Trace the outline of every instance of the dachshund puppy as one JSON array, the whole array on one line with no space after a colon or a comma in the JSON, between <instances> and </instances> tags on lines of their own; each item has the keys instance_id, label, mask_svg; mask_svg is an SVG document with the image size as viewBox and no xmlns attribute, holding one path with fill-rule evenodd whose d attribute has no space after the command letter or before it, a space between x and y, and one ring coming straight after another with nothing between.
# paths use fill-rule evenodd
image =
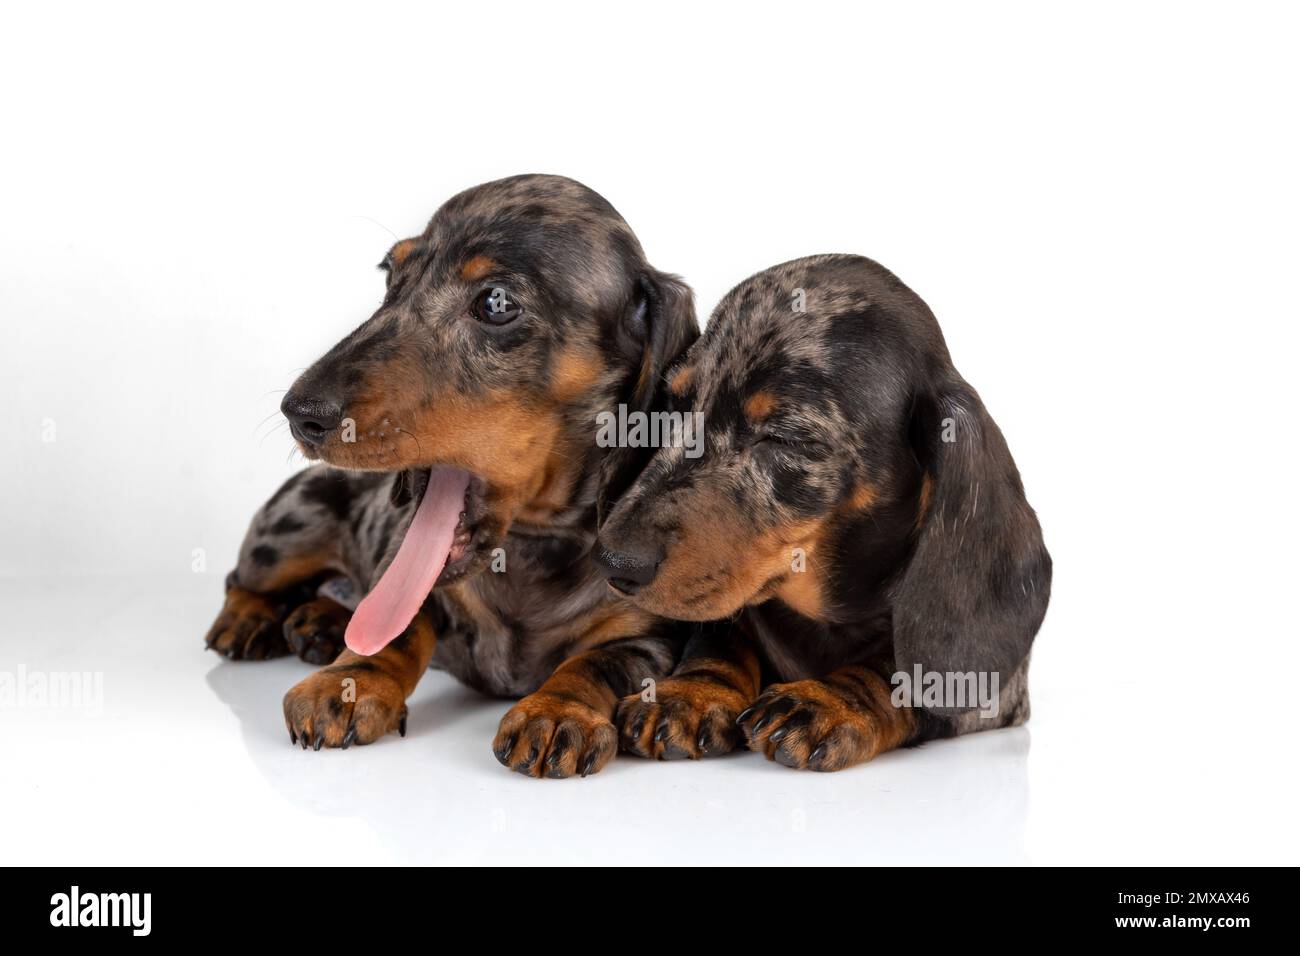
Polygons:
<instances>
[{"instance_id":1,"label":"dachshund puppy","mask_svg":"<svg viewBox=\"0 0 1300 956\"><path fill-rule=\"evenodd\" d=\"M206 640L228 658L259 659L293 652L313 663L332 662L287 692L283 709L291 741L316 749L369 743L393 730L405 732L406 700L431 663L487 694L523 698L504 716L493 748L500 762L532 776L564 777L598 771L618 749L613 718L617 700L670 671L680 652L681 628L617 598L590 559L599 509L635 477L649 452L597 446L597 415L621 405L647 413L664 399L663 372L698 334L689 288L649 266L633 232L610 204L594 192L567 178L533 175L500 180L462 192L440 208L421 235L397 243L383 260L388 292L377 312L306 371L285 396L281 407L305 456L323 463L292 477L256 515L228 584L226 604ZM316 589L340 573L365 597L353 613Z\"/></svg>"},{"instance_id":2,"label":"dachshund puppy","mask_svg":"<svg viewBox=\"0 0 1300 956\"><path fill-rule=\"evenodd\" d=\"M601 524L597 557L613 588L645 612L716 625L699 626L672 678L658 684L654 703L630 695L618 716L623 749L645 756L692 757L724 752L742 743L785 765L816 770L839 770L901 745L1024 722L1030 712L1025 681L1030 648L1048 604L1052 564L1007 445L973 388L955 370L936 320L924 302L887 270L863 257L824 254L776 266L736 286L718 306L700 339L668 377L672 404L704 413L704 453L690 459L678 448L662 448Z\"/></svg>"}]
</instances>

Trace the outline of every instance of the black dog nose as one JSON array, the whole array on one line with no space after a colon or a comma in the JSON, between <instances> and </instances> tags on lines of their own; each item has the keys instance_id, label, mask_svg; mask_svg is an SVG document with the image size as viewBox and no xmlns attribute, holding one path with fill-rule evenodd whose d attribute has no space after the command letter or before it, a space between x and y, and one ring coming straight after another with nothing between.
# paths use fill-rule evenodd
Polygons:
<instances>
[{"instance_id":1,"label":"black dog nose","mask_svg":"<svg viewBox=\"0 0 1300 956\"><path fill-rule=\"evenodd\" d=\"M290 423L290 430L297 439L314 446L322 444L330 432L339 426L342 418L342 409L334 402L302 398L291 391L286 394L281 404L281 410Z\"/></svg>"},{"instance_id":2,"label":"black dog nose","mask_svg":"<svg viewBox=\"0 0 1300 956\"><path fill-rule=\"evenodd\" d=\"M655 577L662 557L642 552L627 550L616 550L603 546L598 541L593 554L593 561L614 588L625 594L635 594L643 587L651 583Z\"/></svg>"}]
</instances>

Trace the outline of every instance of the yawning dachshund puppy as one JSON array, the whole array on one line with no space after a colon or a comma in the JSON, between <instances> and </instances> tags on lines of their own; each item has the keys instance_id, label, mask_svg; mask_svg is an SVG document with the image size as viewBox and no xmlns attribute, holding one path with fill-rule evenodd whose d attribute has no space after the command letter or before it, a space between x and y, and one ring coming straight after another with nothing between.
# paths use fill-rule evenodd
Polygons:
<instances>
[{"instance_id":1,"label":"yawning dachshund puppy","mask_svg":"<svg viewBox=\"0 0 1300 956\"><path fill-rule=\"evenodd\" d=\"M827 254L790 262L754 276L729 292L684 360L668 376L674 405L704 413L704 453L692 458L676 447L662 448L602 523L597 558L616 589L645 611L686 620L727 622L700 628L671 679L659 683L653 704L632 696L620 706L619 721L624 749L646 756L691 757L723 752L742 742L787 766L835 771L905 744L1023 722L1028 716L1026 673L1030 648L1048 603L1052 565L1005 440L975 392L955 370L936 320L923 301L884 268L865 258ZM949 696L910 689L896 673L934 688L934 673ZM974 699L977 685L994 690L980 712Z\"/></svg>"},{"instance_id":2,"label":"yawning dachshund puppy","mask_svg":"<svg viewBox=\"0 0 1300 956\"><path fill-rule=\"evenodd\" d=\"M650 268L632 231L609 203L579 183L553 176L520 176L475 187L446 202L420 236L397 243L384 259L388 290L379 311L301 375L281 407L305 456L325 462L290 479L255 516L208 645L229 657L259 659L292 652L327 666L288 691L283 709L291 738L307 746L348 747L405 728L406 700L431 662L488 694L524 698L504 717L493 749L502 763L524 773L559 777L599 770L618 748L612 719L618 699L669 672L680 651L680 629L612 595L590 557L598 509L645 464L636 450L597 447L597 415L621 405L650 412L663 397L663 371L698 335L690 292L678 279ZM368 594L352 615L315 588L339 572Z\"/></svg>"}]
</instances>

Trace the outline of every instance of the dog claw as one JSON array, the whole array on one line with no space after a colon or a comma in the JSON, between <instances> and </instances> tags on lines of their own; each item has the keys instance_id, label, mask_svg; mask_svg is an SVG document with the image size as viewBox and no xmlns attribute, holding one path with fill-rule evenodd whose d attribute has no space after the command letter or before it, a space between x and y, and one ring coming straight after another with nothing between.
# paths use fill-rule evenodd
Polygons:
<instances>
[{"instance_id":1,"label":"dog claw","mask_svg":"<svg viewBox=\"0 0 1300 956\"><path fill-rule=\"evenodd\" d=\"M500 762L506 764L509 755L513 750L517 739L517 735L511 735L494 751L495 755Z\"/></svg>"},{"instance_id":2,"label":"dog claw","mask_svg":"<svg viewBox=\"0 0 1300 956\"><path fill-rule=\"evenodd\" d=\"M777 762L788 767L797 769L799 765L798 761L794 754L785 747L781 747L776 750L773 759Z\"/></svg>"},{"instance_id":3,"label":"dog claw","mask_svg":"<svg viewBox=\"0 0 1300 956\"><path fill-rule=\"evenodd\" d=\"M530 773L533 765L539 755L539 751L537 746L533 744L526 758L515 768L517 772L528 774Z\"/></svg>"},{"instance_id":4,"label":"dog claw","mask_svg":"<svg viewBox=\"0 0 1300 956\"><path fill-rule=\"evenodd\" d=\"M357 733L357 729L355 724L349 726L349 728L342 741L341 745L341 749L345 750L349 748L351 744L355 741Z\"/></svg>"},{"instance_id":5,"label":"dog claw","mask_svg":"<svg viewBox=\"0 0 1300 956\"><path fill-rule=\"evenodd\" d=\"M694 759L694 756L685 748L670 743L665 746L662 754L662 758L667 760Z\"/></svg>"}]
</instances>

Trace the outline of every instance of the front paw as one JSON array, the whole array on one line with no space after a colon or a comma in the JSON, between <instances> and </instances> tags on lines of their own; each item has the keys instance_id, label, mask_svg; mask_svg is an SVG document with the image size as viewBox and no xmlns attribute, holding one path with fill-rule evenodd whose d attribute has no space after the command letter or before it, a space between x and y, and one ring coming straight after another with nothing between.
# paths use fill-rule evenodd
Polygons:
<instances>
[{"instance_id":1,"label":"front paw","mask_svg":"<svg viewBox=\"0 0 1300 956\"><path fill-rule=\"evenodd\" d=\"M301 681L284 696L283 710L291 741L316 750L324 746L346 749L353 744L368 744L395 730L405 737L407 714L404 693L397 681L380 670L371 662L362 661L323 668Z\"/></svg>"},{"instance_id":2,"label":"front paw","mask_svg":"<svg viewBox=\"0 0 1300 956\"><path fill-rule=\"evenodd\" d=\"M643 757L665 759L700 758L728 753L741 745L744 739L736 723L737 717L749 702L743 693L708 674L703 673L669 678L657 683L653 701L644 701L640 695L633 695L621 700L616 716L622 750Z\"/></svg>"},{"instance_id":3,"label":"front paw","mask_svg":"<svg viewBox=\"0 0 1300 956\"><path fill-rule=\"evenodd\" d=\"M522 699L510 709L501 721L492 750L503 765L517 772L536 777L565 778L576 773L584 777L601 769L616 754L618 737L614 726L606 715L580 702L539 691Z\"/></svg>"},{"instance_id":4,"label":"front paw","mask_svg":"<svg viewBox=\"0 0 1300 956\"><path fill-rule=\"evenodd\" d=\"M344 636L352 613L348 609L328 598L320 597L298 607L283 623L283 635L289 649L305 662L321 665L331 663L344 650Z\"/></svg>"},{"instance_id":5,"label":"front paw","mask_svg":"<svg viewBox=\"0 0 1300 956\"><path fill-rule=\"evenodd\" d=\"M738 719L750 749L763 753L768 758L791 768L824 771L838 770L870 758L877 748L879 732L872 714L850 704L836 690L817 680L805 680L791 683L771 685Z\"/></svg>"},{"instance_id":6,"label":"front paw","mask_svg":"<svg viewBox=\"0 0 1300 956\"><path fill-rule=\"evenodd\" d=\"M262 660L286 655L289 651L280 623L282 609L276 606L269 597L235 587L228 592L223 608L205 638L206 647L231 660Z\"/></svg>"}]
</instances>

